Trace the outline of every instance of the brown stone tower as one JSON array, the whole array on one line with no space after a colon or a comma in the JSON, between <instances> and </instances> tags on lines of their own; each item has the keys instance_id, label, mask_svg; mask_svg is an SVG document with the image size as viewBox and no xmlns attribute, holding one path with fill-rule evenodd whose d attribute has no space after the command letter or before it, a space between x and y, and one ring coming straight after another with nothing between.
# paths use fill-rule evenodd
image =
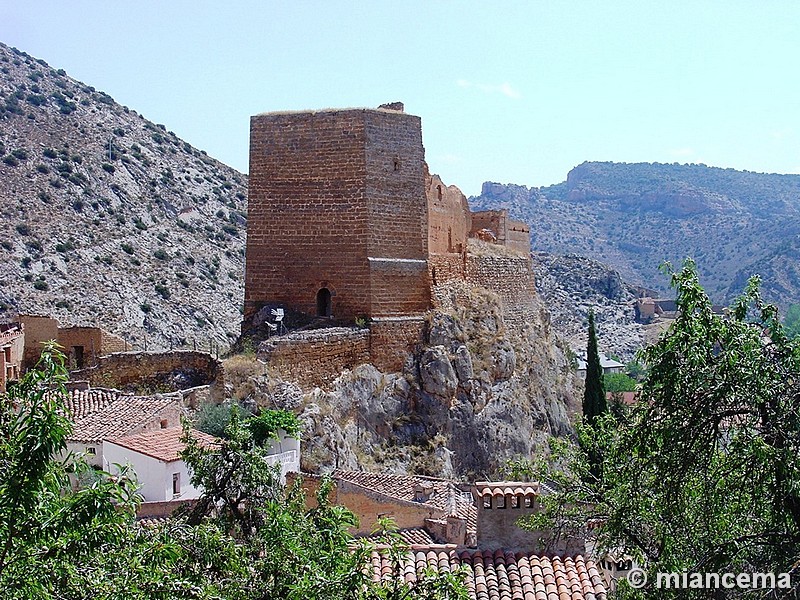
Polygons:
<instances>
[{"instance_id":1,"label":"brown stone tower","mask_svg":"<svg viewBox=\"0 0 800 600\"><path fill-rule=\"evenodd\" d=\"M304 313L346 319L419 315L429 308L430 298L427 267L428 245L424 155L420 118L403 112L401 106L393 105L386 108L269 113L251 117L250 163L244 311L245 325L264 305L277 305Z\"/></svg>"}]
</instances>

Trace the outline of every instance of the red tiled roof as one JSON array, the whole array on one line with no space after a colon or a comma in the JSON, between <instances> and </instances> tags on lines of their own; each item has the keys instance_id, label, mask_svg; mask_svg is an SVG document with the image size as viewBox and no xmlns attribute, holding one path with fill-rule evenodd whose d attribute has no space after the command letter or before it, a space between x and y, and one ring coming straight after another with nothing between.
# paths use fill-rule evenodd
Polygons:
<instances>
[{"instance_id":1,"label":"red tiled roof","mask_svg":"<svg viewBox=\"0 0 800 600\"><path fill-rule=\"evenodd\" d=\"M109 439L108 441L119 446L138 452L164 462L171 462L179 459L179 453L185 448L185 444L181 441L183 434L183 427L173 427L164 429L159 429L114 439ZM213 436L194 429L191 435L203 446L209 447L217 445L217 440Z\"/></svg>"},{"instance_id":2,"label":"red tiled roof","mask_svg":"<svg viewBox=\"0 0 800 600\"><path fill-rule=\"evenodd\" d=\"M538 496L540 492L538 483L500 481L502 482L475 482L474 487L475 491L479 498L488 495L495 496L504 496L509 495L520 496Z\"/></svg>"},{"instance_id":3,"label":"red tiled roof","mask_svg":"<svg viewBox=\"0 0 800 600\"><path fill-rule=\"evenodd\" d=\"M105 439L124 436L150 420L162 410L172 404L181 406L177 396L171 395L137 396L125 394L117 390L94 388L87 390L71 390L67 400L67 411L74 424L69 440L85 443L98 443Z\"/></svg>"},{"instance_id":4,"label":"red tiled roof","mask_svg":"<svg viewBox=\"0 0 800 600\"><path fill-rule=\"evenodd\" d=\"M609 402L616 396L620 398L623 404L630 406L636 404L637 400L637 392L633 391L627 391L623 392L606 392L606 398Z\"/></svg>"},{"instance_id":5,"label":"red tiled roof","mask_svg":"<svg viewBox=\"0 0 800 600\"><path fill-rule=\"evenodd\" d=\"M606 600L607 594L601 575L592 561L587 561L582 556L549 558L530 554L505 552L501 550L493 552L469 551L458 552L448 546L432 546L408 552L397 574L388 556L375 549L371 555L371 569L374 581L388 580L396 576L402 576L407 583L414 583L427 567L437 571L451 571L460 566L464 567L468 574L466 580L470 598L474 600Z\"/></svg>"}]
</instances>

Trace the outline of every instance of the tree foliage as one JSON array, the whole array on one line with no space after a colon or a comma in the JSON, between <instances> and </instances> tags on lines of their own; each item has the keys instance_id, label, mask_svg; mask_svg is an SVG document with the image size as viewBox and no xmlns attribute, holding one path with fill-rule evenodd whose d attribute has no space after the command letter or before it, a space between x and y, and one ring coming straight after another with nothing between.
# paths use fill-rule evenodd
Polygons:
<instances>
[{"instance_id":1,"label":"tree foliage","mask_svg":"<svg viewBox=\"0 0 800 600\"><path fill-rule=\"evenodd\" d=\"M604 376L599 356L595 326L594 312L590 309L588 317L588 332L585 387L583 402L583 415L589 424L594 424L597 418L607 411L604 386Z\"/></svg>"},{"instance_id":2,"label":"tree foliage","mask_svg":"<svg viewBox=\"0 0 800 600\"><path fill-rule=\"evenodd\" d=\"M681 271L671 273L680 313L671 327L642 357L649 368L640 390L641 402L620 417L607 416L581 431L582 444L573 446L562 443L546 476L557 482L560 492L547 499L547 516L561 533L577 532L591 516L601 520L599 543L607 549L623 549L638 558L653 578L656 572L791 573L800 557L800 352L784 333L775 308L762 302L756 277L726 314L716 314L700 285L694 263L688 260ZM709 591L651 589L632 590L622 583L622 596L657 598L680 597L708 597ZM590 470L592 447L603 457L603 479L581 476ZM741 592L742 597L763 597L764 590ZM775 590L792 598L798 590Z\"/></svg>"},{"instance_id":3,"label":"tree foliage","mask_svg":"<svg viewBox=\"0 0 800 600\"><path fill-rule=\"evenodd\" d=\"M352 512L328 502L329 482L322 486L314 507L309 509L299 484L285 492L266 457L266 450L234 411L226 431L229 437L216 448L202 448L187 435L186 460L194 470L193 481L205 487L206 493L191 513L171 518L159 526L145 527L134 521L139 500L135 476L124 469L118 478L92 469L79 457L66 454L66 441L72 428L66 416L66 372L63 355L52 344L46 348L36 369L32 370L0 400L0 595L4 599L66 599L261 600L274 599L365 600L370 598L447 600L466 597L463 583L456 574L431 574L412 586L399 579L374 583L368 569L372 545L349 534L356 521ZM384 552L403 552L400 544L390 544Z\"/></svg>"}]
</instances>

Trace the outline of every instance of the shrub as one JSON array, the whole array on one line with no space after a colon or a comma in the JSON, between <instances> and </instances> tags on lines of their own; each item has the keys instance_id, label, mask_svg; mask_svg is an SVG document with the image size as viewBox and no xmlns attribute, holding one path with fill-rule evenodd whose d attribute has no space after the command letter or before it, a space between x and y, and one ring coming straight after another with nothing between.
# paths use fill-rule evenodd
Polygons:
<instances>
[{"instance_id":1,"label":"shrub","mask_svg":"<svg viewBox=\"0 0 800 600\"><path fill-rule=\"evenodd\" d=\"M108 163L102 163L102 169L109 173L114 173L116 168L112 165Z\"/></svg>"},{"instance_id":2,"label":"shrub","mask_svg":"<svg viewBox=\"0 0 800 600\"><path fill-rule=\"evenodd\" d=\"M28 157L28 152L23 149L16 149L11 152L11 155L20 160L26 160Z\"/></svg>"},{"instance_id":3,"label":"shrub","mask_svg":"<svg viewBox=\"0 0 800 600\"><path fill-rule=\"evenodd\" d=\"M57 243L55 246L55 250L60 253L64 253L76 249L71 239L66 242L62 243Z\"/></svg>"},{"instance_id":4,"label":"shrub","mask_svg":"<svg viewBox=\"0 0 800 600\"><path fill-rule=\"evenodd\" d=\"M160 248L155 251L153 255L156 259L165 261L169 259L169 257L168 253L164 250Z\"/></svg>"},{"instance_id":5,"label":"shrub","mask_svg":"<svg viewBox=\"0 0 800 600\"><path fill-rule=\"evenodd\" d=\"M41 242L35 239L31 239L33 240L27 240L25 243L26 246L35 251L41 252L43 248Z\"/></svg>"},{"instance_id":6,"label":"shrub","mask_svg":"<svg viewBox=\"0 0 800 600\"><path fill-rule=\"evenodd\" d=\"M148 229L146 224L139 217L135 217L134 222L134 226L138 229L143 231Z\"/></svg>"},{"instance_id":7,"label":"shrub","mask_svg":"<svg viewBox=\"0 0 800 600\"><path fill-rule=\"evenodd\" d=\"M52 148L47 148L43 151L43 155L48 158L54 159L57 158L57 152Z\"/></svg>"},{"instance_id":8,"label":"shrub","mask_svg":"<svg viewBox=\"0 0 800 600\"><path fill-rule=\"evenodd\" d=\"M13 156L12 155L8 155L3 158L3 162L7 165L14 167L19 165L19 161Z\"/></svg>"},{"instance_id":9,"label":"shrub","mask_svg":"<svg viewBox=\"0 0 800 600\"><path fill-rule=\"evenodd\" d=\"M154 285L156 293L166 300L167 300L172 296L168 288L164 284L158 283Z\"/></svg>"},{"instance_id":10,"label":"shrub","mask_svg":"<svg viewBox=\"0 0 800 600\"><path fill-rule=\"evenodd\" d=\"M48 167L46 165L42 164L37 164L36 166L36 170L41 173L44 174L48 174L50 171Z\"/></svg>"},{"instance_id":11,"label":"shrub","mask_svg":"<svg viewBox=\"0 0 800 600\"><path fill-rule=\"evenodd\" d=\"M26 236L30 234L30 229L27 223L21 223L16 225L16 231L21 235Z\"/></svg>"},{"instance_id":12,"label":"shrub","mask_svg":"<svg viewBox=\"0 0 800 600\"><path fill-rule=\"evenodd\" d=\"M121 245L121 249L127 254L132 255L134 254L134 248L128 243L123 242Z\"/></svg>"},{"instance_id":13,"label":"shrub","mask_svg":"<svg viewBox=\"0 0 800 600\"><path fill-rule=\"evenodd\" d=\"M149 304L147 303L143 303L140 305L140 309L143 313L147 314L151 312L152 308L153 307Z\"/></svg>"},{"instance_id":14,"label":"shrub","mask_svg":"<svg viewBox=\"0 0 800 600\"><path fill-rule=\"evenodd\" d=\"M45 280L41 279L37 279L34 283L34 288L40 291L47 291L49 288L49 286Z\"/></svg>"}]
</instances>

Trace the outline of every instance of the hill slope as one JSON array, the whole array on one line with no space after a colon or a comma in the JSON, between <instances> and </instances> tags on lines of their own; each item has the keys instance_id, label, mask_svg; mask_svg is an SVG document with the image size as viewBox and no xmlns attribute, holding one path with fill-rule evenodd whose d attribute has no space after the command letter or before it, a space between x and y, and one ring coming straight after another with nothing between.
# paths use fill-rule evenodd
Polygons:
<instances>
[{"instance_id":1,"label":"hill slope","mask_svg":"<svg viewBox=\"0 0 800 600\"><path fill-rule=\"evenodd\" d=\"M739 292L746 276L758 272L765 277L765 290L771 299L785 307L800 300L800 282L790 269L800 230L800 176L751 173L696 165L585 163L571 170L565 183L543 188L485 183L481 195L469 200L475 208L507 207L514 215L531 223L533 249L556 254L578 254L602 261L619 271L628 282L667 292L668 279L658 271L659 264L666 260L677 264L689 255L699 263L703 283L716 301L726 301Z\"/></svg>"},{"instance_id":2,"label":"hill slope","mask_svg":"<svg viewBox=\"0 0 800 600\"><path fill-rule=\"evenodd\" d=\"M0 44L0 305L0 317L18 312L56 315L63 323L97 325L124 337L136 347L161 348L184 345L208 347L210 339L225 346L238 333L243 292L242 276L246 219L246 177L215 160L106 95L17 50Z\"/></svg>"}]
</instances>

